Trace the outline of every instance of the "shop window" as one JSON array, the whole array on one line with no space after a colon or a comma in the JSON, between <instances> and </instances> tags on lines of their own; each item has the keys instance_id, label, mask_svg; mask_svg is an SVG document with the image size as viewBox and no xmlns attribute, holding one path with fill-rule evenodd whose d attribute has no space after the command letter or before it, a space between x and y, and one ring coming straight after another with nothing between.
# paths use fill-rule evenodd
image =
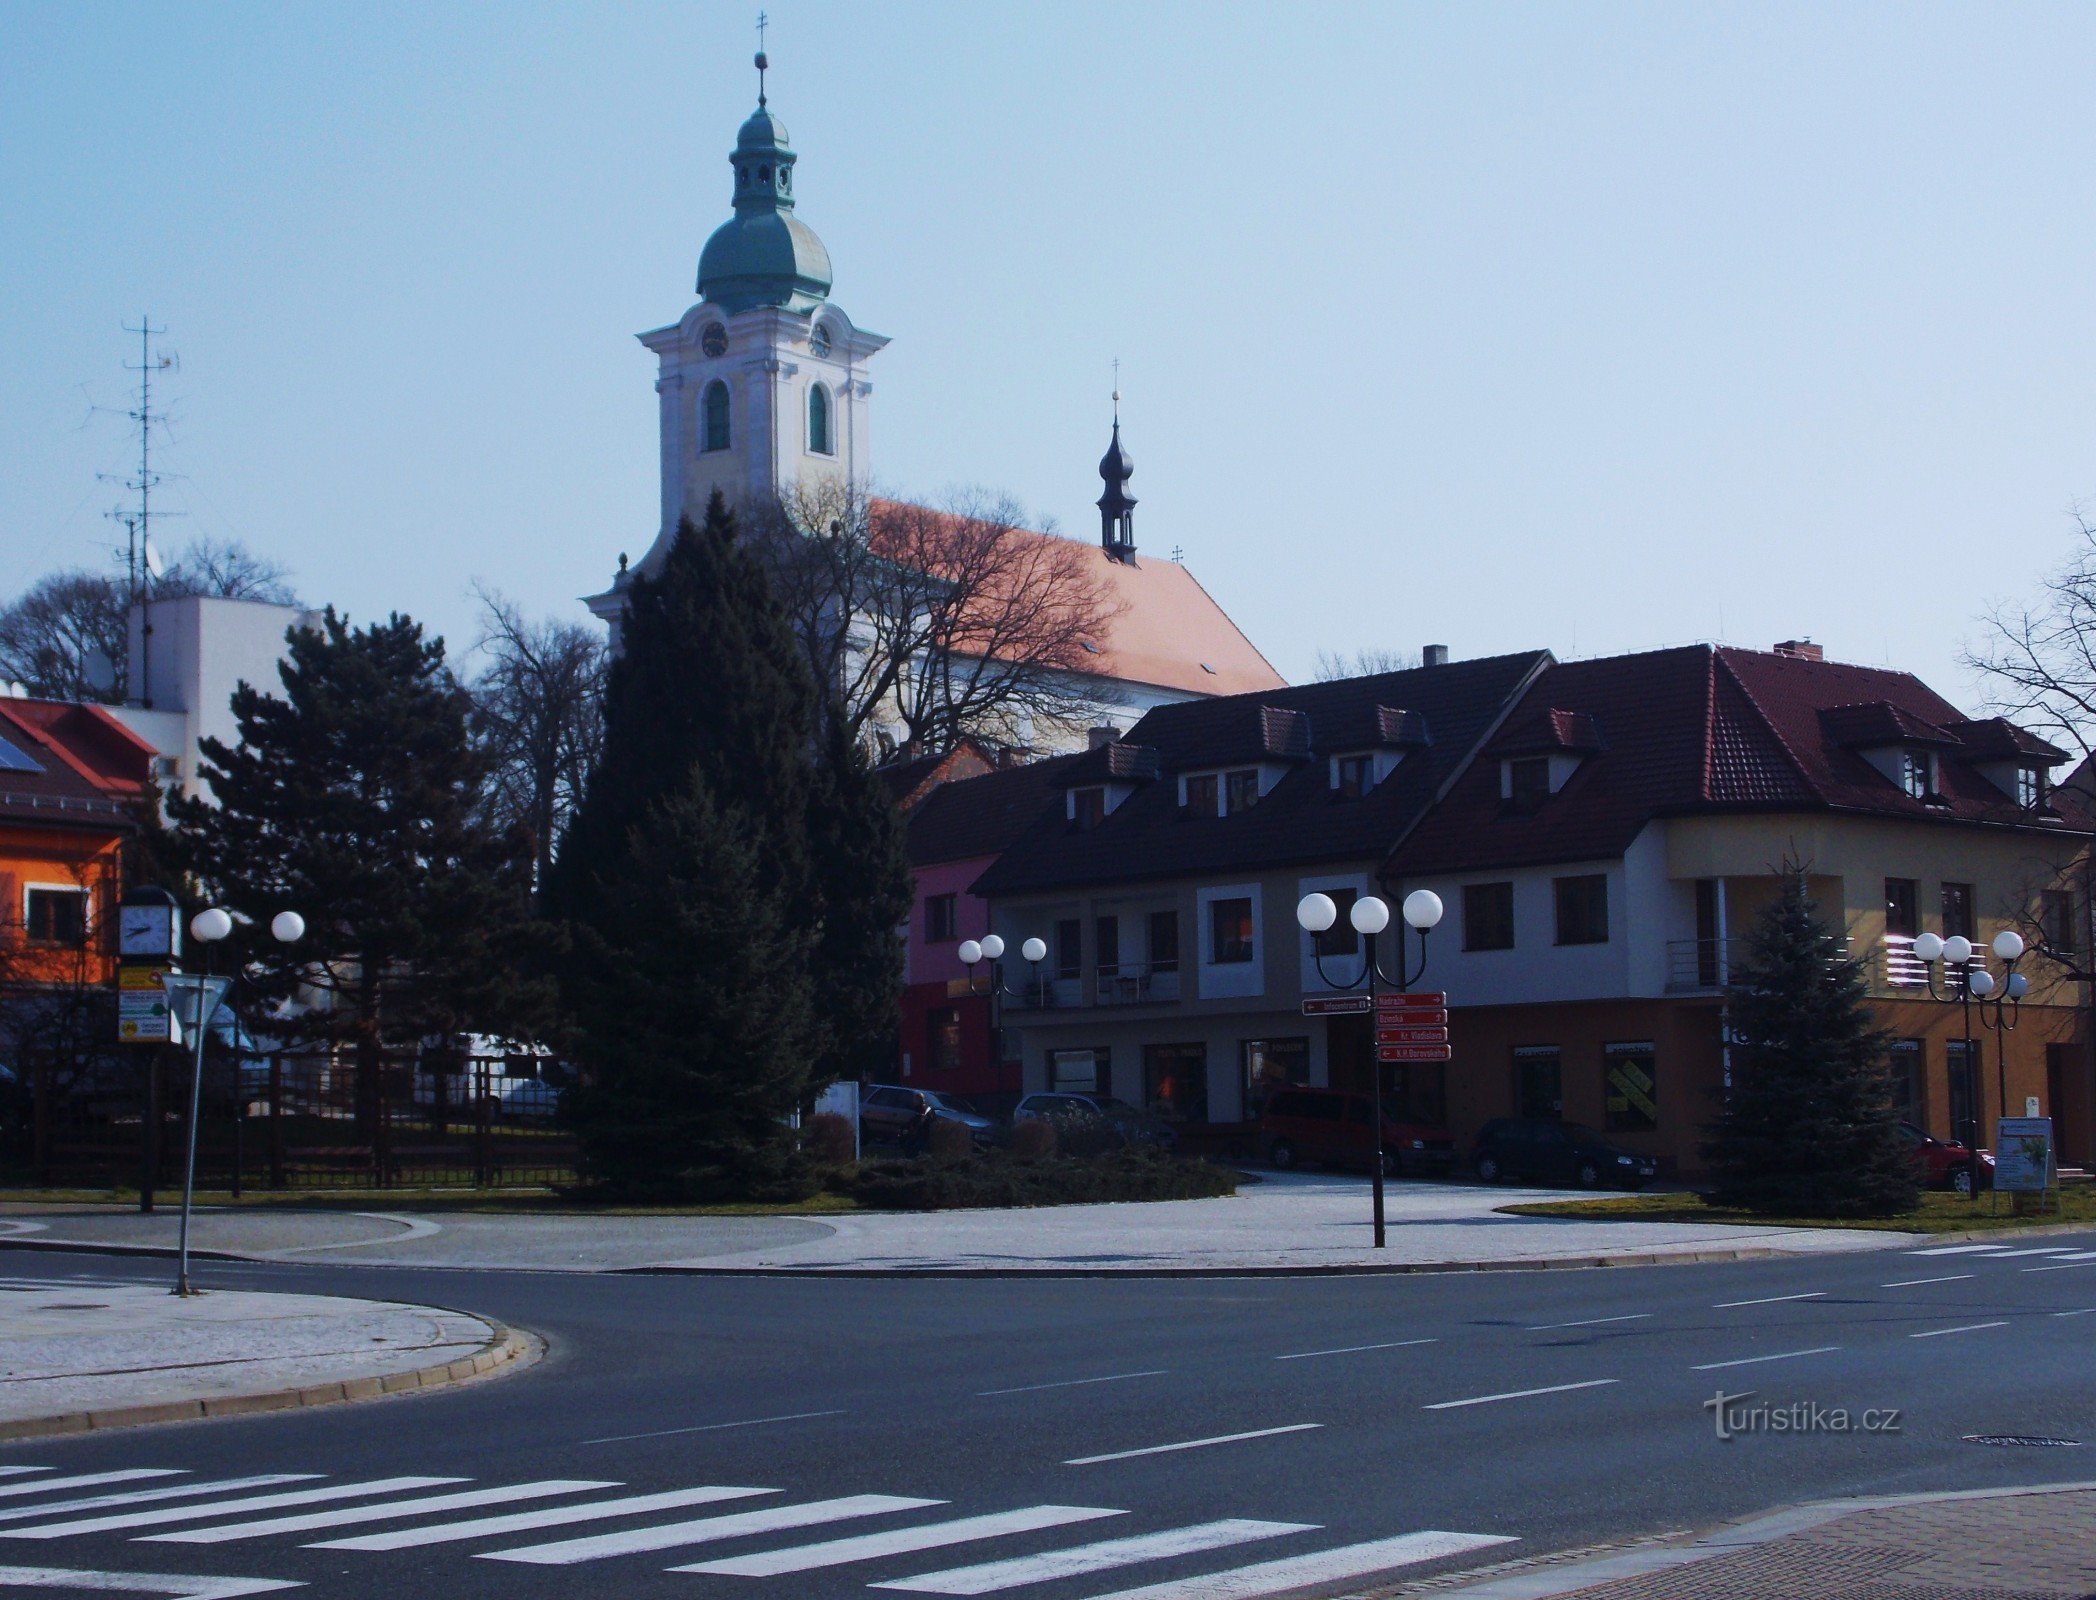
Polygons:
<instances>
[{"instance_id":1,"label":"shop window","mask_svg":"<svg viewBox=\"0 0 2096 1600\"><path fill-rule=\"evenodd\" d=\"M1562 1119L1561 1053L1557 1045L1516 1047L1514 1053L1517 1111L1522 1118L1557 1120Z\"/></svg>"},{"instance_id":2,"label":"shop window","mask_svg":"<svg viewBox=\"0 0 2096 1600\"><path fill-rule=\"evenodd\" d=\"M1651 1042L1606 1044L1604 1048L1604 1103L1606 1126L1609 1131L1639 1133L1654 1132L1658 1124L1656 1058Z\"/></svg>"},{"instance_id":3,"label":"shop window","mask_svg":"<svg viewBox=\"0 0 2096 1600\"><path fill-rule=\"evenodd\" d=\"M930 1009L926 1014L926 1066L930 1072L953 1072L962 1066L962 1030L960 1010L956 1007Z\"/></svg>"},{"instance_id":4,"label":"shop window","mask_svg":"<svg viewBox=\"0 0 2096 1600\"><path fill-rule=\"evenodd\" d=\"M1203 1043L1146 1045L1144 1052L1144 1106L1150 1114L1171 1122L1207 1122L1208 1116L1206 1053Z\"/></svg>"},{"instance_id":5,"label":"shop window","mask_svg":"<svg viewBox=\"0 0 2096 1600\"><path fill-rule=\"evenodd\" d=\"M1291 1085L1307 1085L1309 1081L1309 1052L1307 1037L1243 1041L1242 1048L1244 1120L1257 1120L1272 1094Z\"/></svg>"},{"instance_id":6,"label":"shop window","mask_svg":"<svg viewBox=\"0 0 2096 1600\"><path fill-rule=\"evenodd\" d=\"M1053 1050L1049 1054L1051 1090L1063 1093L1110 1094L1110 1052L1104 1048Z\"/></svg>"}]
</instances>

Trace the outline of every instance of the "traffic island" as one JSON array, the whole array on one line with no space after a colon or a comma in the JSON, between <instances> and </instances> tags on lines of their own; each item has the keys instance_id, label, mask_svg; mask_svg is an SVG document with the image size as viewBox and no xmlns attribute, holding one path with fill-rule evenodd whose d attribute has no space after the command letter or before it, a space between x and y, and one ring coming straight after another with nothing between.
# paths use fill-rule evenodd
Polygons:
<instances>
[{"instance_id":1,"label":"traffic island","mask_svg":"<svg viewBox=\"0 0 2096 1600\"><path fill-rule=\"evenodd\" d=\"M221 1291L180 1298L161 1286L75 1284L11 1290L0 1300L0 1441L326 1405L461 1383L514 1366L537 1352L536 1342L487 1319L441 1308L327 1296Z\"/></svg>"}]
</instances>

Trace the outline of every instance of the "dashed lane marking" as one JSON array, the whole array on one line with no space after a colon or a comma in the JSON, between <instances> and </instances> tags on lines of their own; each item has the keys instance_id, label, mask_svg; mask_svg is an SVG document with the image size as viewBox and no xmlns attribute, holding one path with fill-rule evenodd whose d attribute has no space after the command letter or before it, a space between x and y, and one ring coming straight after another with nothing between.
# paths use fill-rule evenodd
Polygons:
<instances>
[{"instance_id":1,"label":"dashed lane marking","mask_svg":"<svg viewBox=\"0 0 2096 1600\"><path fill-rule=\"evenodd\" d=\"M1272 1358L1279 1361L1289 1361L1378 1351L1426 1345L1438 1342L1436 1338L1426 1337L1406 1340L1278 1355Z\"/></svg>"},{"instance_id":2,"label":"dashed lane marking","mask_svg":"<svg viewBox=\"0 0 2096 1600\"><path fill-rule=\"evenodd\" d=\"M1319 1429L1325 1425L1319 1423L1303 1423L1158 1445L1065 1460L1062 1464L1070 1466L1099 1464L1160 1454L1172 1453Z\"/></svg>"},{"instance_id":3,"label":"dashed lane marking","mask_svg":"<svg viewBox=\"0 0 2096 1600\"><path fill-rule=\"evenodd\" d=\"M1799 1301L1824 1297L1826 1291L1814 1291L1803 1293L1774 1296L1720 1303L1712 1309L1730 1309Z\"/></svg>"},{"instance_id":4,"label":"dashed lane marking","mask_svg":"<svg viewBox=\"0 0 2096 1600\"><path fill-rule=\"evenodd\" d=\"M720 1431L846 1414L841 1410L822 1410L693 1426L582 1440L581 1444L592 1445L652 1439L713 1431Z\"/></svg>"},{"instance_id":5,"label":"dashed lane marking","mask_svg":"<svg viewBox=\"0 0 2096 1600\"><path fill-rule=\"evenodd\" d=\"M1154 1369L1142 1371L1065 1380L978 1392L977 1397L994 1397L1073 1387L1122 1382L1136 1379L1168 1375L1168 1369Z\"/></svg>"},{"instance_id":6,"label":"dashed lane marking","mask_svg":"<svg viewBox=\"0 0 2096 1600\"><path fill-rule=\"evenodd\" d=\"M1748 1357L1716 1362L1692 1365L1690 1371L1711 1371L1837 1352L1841 1347L1827 1346Z\"/></svg>"},{"instance_id":7,"label":"dashed lane marking","mask_svg":"<svg viewBox=\"0 0 2096 1600\"><path fill-rule=\"evenodd\" d=\"M872 1588L929 1594L971 1596L1063 1579L1298 1533L1316 1531L1318 1525L1245 1519L1225 1519L1158 1532L875 1583Z\"/></svg>"},{"instance_id":8,"label":"dashed lane marking","mask_svg":"<svg viewBox=\"0 0 2096 1600\"><path fill-rule=\"evenodd\" d=\"M1980 1331L2008 1326L2008 1322L2004 1320L1992 1321L1917 1332L1909 1334L1909 1338L1924 1338Z\"/></svg>"},{"instance_id":9,"label":"dashed lane marking","mask_svg":"<svg viewBox=\"0 0 2096 1600\"><path fill-rule=\"evenodd\" d=\"M1655 1314L1649 1313L1635 1313L1570 1321L1552 1324L1530 1326L1525 1331L1552 1331L1649 1319Z\"/></svg>"},{"instance_id":10,"label":"dashed lane marking","mask_svg":"<svg viewBox=\"0 0 2096 1600\"><path fill-rule=\"evenodd\" d=\"M1909 1287L1956 1281L1966 1281L1976 1277L1971 1273L1954 1274L1888 1282L1879 1287L1887 1289Z\"/></svg>"},{"instance_id":11,"label":"dashed lane marking","mask_svg":"<svg viewBox=\"0 0 2096 1600\"><path fill-rule=\"evenodd\" d=\"M1619 1380L1612 1378L1599 1379L1490 1394L1428 1404L1423 1409L1433 1411L1457 1409L1480 1405L1595 1388L1616 1384Z\"/></svg>"}]
</instances>

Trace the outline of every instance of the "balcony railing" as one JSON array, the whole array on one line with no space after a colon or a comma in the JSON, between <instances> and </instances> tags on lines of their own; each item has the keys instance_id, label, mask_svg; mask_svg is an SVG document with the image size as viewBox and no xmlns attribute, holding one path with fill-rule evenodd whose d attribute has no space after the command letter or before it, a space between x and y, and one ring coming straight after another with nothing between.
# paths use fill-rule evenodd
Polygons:
<instances>
[{"instance_id":1,"label":"balcony railing","mask_svg":"<svg viewBox=\"0 0 2096 1600\"><path fill-rule=\"evenodd\" d=\"M1180 997L1180 981L1177 963L1123 963L1100 965L1095 974L1096 1003L1101 1006L1121 1006L1176 1002Z\"/></svg>"},{"instance_id":2,"label":"balcony railing","mask_svg":"<svg viewBox=\"0 0 2096 1600\"><path fill-rule=\"evenodd\" d=\"M1718 993L1736 978L1738 964L1745 957L1748 940L1740 939L1689 939L1668 941L1667 946L1666 990L1670 993ZM1840 942L1843 960L1850 952L1850 941L1844 937Z\"/></svg>"}]
</instances>

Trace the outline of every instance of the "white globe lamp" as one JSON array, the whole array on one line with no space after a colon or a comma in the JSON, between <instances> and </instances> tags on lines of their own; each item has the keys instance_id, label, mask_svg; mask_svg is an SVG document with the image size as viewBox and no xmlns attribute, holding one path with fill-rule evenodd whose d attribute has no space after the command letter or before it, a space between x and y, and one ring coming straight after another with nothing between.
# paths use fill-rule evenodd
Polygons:
<instances>
[{"instance_id":1,"label":"white globe lamp","mask_svg":"<svg viewBox=\"0 0 2096 1600\"><path fill-rule=\"evenodd\" d=\"M1444 914L1443 901L1432 891L1421 889L1408 894L1403 903L1403 916L1409 926L1424 933L1438 925Z\"/></svg>"},{"instance_id":2,"label":"white globe lamp","mask_svg":"<svg viewBox=\"0 0 2096 1600\"><path fill-rule=\"evenodd\" d=\"M1354 929L1363 934L1372 937L1380 933L1390 924L1391 916L1389 905L1377 896L1363 896L1355 901L1350 910L1349 919Z\"/></svg>"},{"instance_id":3,"label":"white globe lamp","mask_svg":"<svg viewBox=\"0 0 2096 1600\"><path fill-rule=\"evenodd\" d=\"M1314 934L1324 933L1335 925L1338 915L1336 903L1330 896L1323 893L1313 893L1302 897L1297 908L1297 921L1305 931Z\"/></svg>"}]
</instances>

